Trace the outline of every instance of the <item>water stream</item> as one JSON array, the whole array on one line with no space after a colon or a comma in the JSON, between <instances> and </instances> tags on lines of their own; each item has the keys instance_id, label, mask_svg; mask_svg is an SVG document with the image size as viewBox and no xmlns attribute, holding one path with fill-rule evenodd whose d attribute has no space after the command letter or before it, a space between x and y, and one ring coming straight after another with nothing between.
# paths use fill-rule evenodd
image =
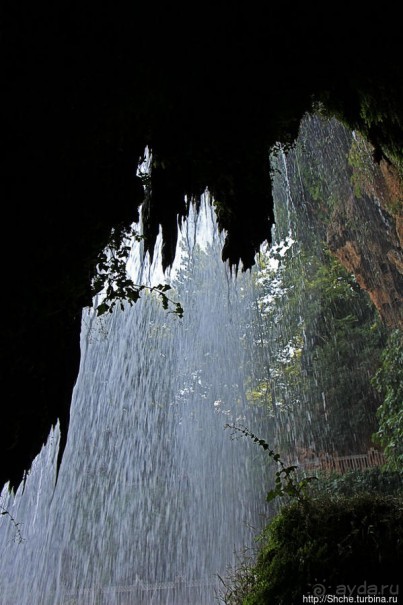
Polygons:
<instances>
[{"instance_id":1,"label":"water stream","mask_svg":"<svg viewBox=\"0 0 403 605\"><path fill-rule=\"evenodd\" d=\"M223 237L218 231L212 207L205 198L199 214L192 211L181 229L175 264L169 274L163 276L158 252L151 266L141 261L141 242L134 242L129 267L135 282L153 285L168 280L172 288L167 294L184 307L184 318L162 308L161 301L144 291L137 304L98 317L93 309L83 310L80 370L74 390L68 439L56 486L56 460L59 434L56 426L15 497L3 489L1 500L0 537L2 547L0 563L0 605L213 605L227 569L237 564L239 553L250 547L270 512L265 499L273 473L268 454L247 438L235 439L227 425L246 426L284 454L298 459L332 453L357 454L369 447L378 401L369 382L383 341L372 308L350 274L341 271L328 256L323 242L332 234L344 200L352 241L360 241L362 226L385 222L386 216L376 198L371 207L369 193L354 191L362 182L367 163L360 159L359 171L350 168L352 136L339 124L310 117L305 120L296 149L288 154L278 153L273 184L276 219L273 250L263 251L256 269L233 277L221 260ZM370 221L352 214L352 209L373 207Z\"/></svg>"},{"instance_id":2,"label":"water stream","mask_svg":"<svg viewBox=\"0 0 403 605\"><path fill-rule=\"evenodd\" d=\"M134 604L211 605L227 566L233 564L238 552L251 543L264 521L265 465L259 462L259 451L245 439L235 441L225 424L242 423L254 428L260 412L247 404L244 393L244 350L251 296L250 275L244 273L236 281L219 258L223 241L217 230L211 208L207 202L197 219L193 212L182 229L177 264L171 272L172 296L179 299L185 310L183 320L163 309L158 299L146 294L133 306L97 318L93 309L83 311L81 340L82 362L74 391L68 440L56 487L55 474L58 434L56 427L28 475L24 491L20 488L15 499L3 491L1 504L19 524L20 533L8 517L1 520L2 545L0 598L2 605L129 605ZM130 265L135 278L155 284L161 279L158 255L152 267L140 266L139 244L135 244Z\"/></svg>"}]
</instances>

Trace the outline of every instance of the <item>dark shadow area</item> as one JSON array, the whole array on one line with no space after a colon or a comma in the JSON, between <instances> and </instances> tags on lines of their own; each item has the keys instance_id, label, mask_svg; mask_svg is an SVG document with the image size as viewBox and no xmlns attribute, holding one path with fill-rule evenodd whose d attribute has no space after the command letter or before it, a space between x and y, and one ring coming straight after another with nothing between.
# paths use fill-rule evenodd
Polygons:
<instances>
[{"instance_id":1,"label":"dark shadow area","mask_svg":"<svg viewBox=\"0 0 403 605\"><path fill-rule=\"evenodd\" d=\"M402 153L403 96L399 20L393 12L365 6L365 13L351 15L336 5L317 3L261 11L219 7L208 13L201 3L186 9L169 4L159 7L154 4L130 9L65 1L55 4L4 3L2 33L2 191L3 229L1 314L3 319L1 351L2 399L0 485L9 480L16 487L47 437L51 426L60 418L63 439L67 431L71 393L78 370L81 308L91 302L90 281L97 253L105 246L112 226L137 220L144 194L135 169L146 145L152 148L155 166L145 228L146 244L151 252L160 224L164 233L165 266L171 263L175 247L177 216L185 215L184 195L198 197L208 186L215 198L220 226L228 233L222 259L248 269L260 244L269 238L273 220L268 154L275 142L293 143L302 117L318 101L352 128L360 128L376 147L378 156L394 161Z\"/></svg>"}]
</instances>

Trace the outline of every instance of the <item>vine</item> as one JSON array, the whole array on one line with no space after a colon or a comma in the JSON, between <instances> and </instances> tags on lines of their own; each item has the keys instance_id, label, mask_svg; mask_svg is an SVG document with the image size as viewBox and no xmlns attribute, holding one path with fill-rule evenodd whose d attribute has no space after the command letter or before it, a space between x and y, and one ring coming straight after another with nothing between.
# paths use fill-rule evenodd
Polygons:
<instances>
[{"instance_id":1,"label":"vine","mask_svg":"<svg viewBox=\"0 0 403 605\"><path fill-rule=\"evenodd\" d=\"M14 527L15 531L15 543L16 541L19 545L20 544L24 541L20 527L21 523L17 522L15 519L8 510L6 510L1 504L0 506L0 516L7 516Z\"/></svg>"},{"instance_id":2,"label":"vine","mask_svg":"<svg viewBox=\"0 0 403 605\"><path fill-rule=\"evenodd\" d=\"M121 226L113 230L107 248L98 254L97 261L97 270L92 282L92 297L104 291L104 296L101 303L96 308L97 315L101 316L107 312L112 312L117 304L123 311L125 302L131 306L139 300L142 290L157 294L161 301L164 310L173 309L169 311L182 319L184 311L181 303L174 300L165 294L172 288L169 284L159 284L155 286L148 286L141 284L137 284L132 280L127 271L127 264L131 248L130 241L140 241L143 237L132 227Z\"/></svg>"},{"instance_id":3,"label":"vine","mask_svg":"<svg viewBox=\"0 0 403 605\"><path fill-rule=\"evenodd\" d=\"M275 486L267 494L266 498L269 503L278 497L289 497L296 500L301 503L306 502L306 490L309 484L318 478L313 476L300 479L296 478L295 473L298 467L294 465L287 466L282 460L279 453L274 452L264 440L258 437L245 427L228 424L224 427L232 429L234 435L237 432L250 438L267 452L269 456L279 467L275 475Z\"/></svg>"}]
</instances>

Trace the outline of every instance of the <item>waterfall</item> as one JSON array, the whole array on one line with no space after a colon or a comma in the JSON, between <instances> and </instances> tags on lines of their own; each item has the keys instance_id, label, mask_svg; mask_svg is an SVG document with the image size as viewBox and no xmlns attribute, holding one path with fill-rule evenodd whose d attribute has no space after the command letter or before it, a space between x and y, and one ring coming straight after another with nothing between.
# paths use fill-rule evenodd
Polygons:
<instances>
[{"instance_id":1,"label":"waterfall","mask_svg":"<svg viewBox=\"0 0 403 605\"><path fill-rule=\"evenodd\" d=\"M260 313L262 361L255 363L254 389L273 411L275 434L270 439L283 456L289 455L293 463L313 464L336 458L366 453L373 445L371 434L376 430L376 411L381 402L370 381L376 370L384 343L383 328L368 295L358 284L354 269L361 283L378 280L376 287L382 290L382 279L393 279L386 266L375 272L379 262L372 249L385 249L385 255L394 243L385 239L387 215L375 193L381 191L382 175L372 160L370 147L358 149L353 134L335 119L327 120L308 114L301 123L299 135L294 147L285 153L280 146L272 156L274 212L276 219L273 245L257 278L261 293L257 297ZM267 395L262 388L268 381L271 387ZM348 250L353 250L355 264L348 257ZM342 267L339 258L349 260Z\"/></svg>"},{"instance_id":2,"label":"waterfall","mask_svg":"<svg viewBox=\"0 0 403 605\"><path fill-rule=\"evenodd\" d=\"M220 580L243 548L250 546L264 522L267 468L255 444L234 438L226 424L243 424L253 429L259 424L259 407L249 405L244 393L246 344L252 304L251 275L246 273L234 278L219 258L223 242L217 229L211 205L205 200L198 215L193 210L181 229L176 262L169 276L170 292L185 307L183 320L161 307L160 302L146 292L134 306L98 317L94 309L84 309L82 318L80 370L74 390L68 439L56 485L56 465L59 431L56 425L15 497L3 489L1 507L10 514L1 516L0 602L4 605L135 605L146 604L189 605L212 605ZM130 265L133 278L158 284L162 277L158 253L151 267L139 262L141 243L134 242Z\"/></svg>"},{"instance_id":3,"label":"waterfall","mask_svg":"<svg viewBox=\"0 0 403 605\"><path fill-rule=\"evenodd\" d=\"M2 605L213 605L226 570L236 567L241 552L250 547L273 511L264 500L274 476L267 454L248 438L235 439L230 426L246 427L267 441L286 460L313 465L329 457L362 454L371 444L371 433L376 430L375 413L380 401L370 382L384 344L384 334L366 294L358 286L354 276L330 255L325 242L342 249L346 241L369 266L377 266L367 242L378 242L389 219L380 199L379 174L367 179L370 153L354 145L354 137L339 122L306 116L295 148L272 159L276 225L273 246L262 250L254 270L233 276L221 260L223 237L217 229L213 208L206 193L198 213L191 205L188 219L181 224L175 264L165 276L161 269L161 242L159 238L153 263L141 257L142 242L134 239L128 268L135 282L152 286L166 281L170 298L184 306L182 319L144 289L136 304L99 316L93 308L82 311L81 364L73 395L69 434L57 482L55 473L60 430L56 425L15 497L4 488L1 498L0 535L2 546L0 565L0 601ZM390 235L384 249L395 245Z\"/></svg>"}]
</instances>

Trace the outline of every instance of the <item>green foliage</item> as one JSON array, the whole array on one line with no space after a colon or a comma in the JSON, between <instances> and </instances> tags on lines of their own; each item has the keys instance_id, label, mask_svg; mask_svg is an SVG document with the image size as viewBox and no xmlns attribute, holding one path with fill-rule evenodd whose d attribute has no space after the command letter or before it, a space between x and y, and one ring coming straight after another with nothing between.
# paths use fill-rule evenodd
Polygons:
<instances>
[{"instance_id":1,"label":"green foliage","mask_svg":"<svg viewBox=\"0 0 403 605\"><path fill-rule=\"evenodd\" d=\"M376 413L380 424L378 430L374 435L374 440L383 446L385 455L388 461L387 465L390 470L401 470L403 466L403 335L401 331L395 330L391 334L387 345L382 355L382 364L373 379L373 383L383 397L383 402Z\"/></svg>"},{"instance_id":2,"label":"green foliage","mask_svg":"<svg viewBox=\"0 0 403 605\"><path fill-rule=\"evenodd\" d=\"M256 573L254 568L256 560L256 553L252 549L244 551L237 556L237 560L235 567L228 569L224 577L218 575L219 580L222 582L222 587L217 596L219 601L227 605L241 605L255 587L257 578Z\"/></svg>"},{"instance_id":3,"label":"green foliage","mask_svg":"<svg viewBox=\"0 0 403 605\"><path fill-rule=\"evenodd\" d=\"M302 595L311 593L315 586L322 585L334 594L336 586L355 586L359 583L367 582L380 585L397 583L403 561L403 518L402 501L378 496L361 495L353 498L324 498L311 501L303 508L296 503L284 508L266 530L263 536L264 545L260 553L255 570L258 578L254 589L243 605L256 605L265 603L292 604L302 599Z\"/></svg>"},{"instance_id":4,"label":"green foliage","mask_svg":"<svg viewBox=\"0 0 403 605\"><path fill-rule=\"evenodd\" d=\"M304 506L296 501L282 508L281 512L272 520L260 536L260 549L255 565L246 573L244 569L238 579L237 592L228 588L228 600L224 597L223 601L229 605L292 605L302 602L303 595L352 594L359 586L368 585L396 587L399 580L403 563L403 499L372 494L361 494L353 497L322 497L305 501Z\"/></svg>"},{"instance_id":5,"label":"green foliage","mask_svg":"<svg viewBox=\"0 0 403 605\"><path fill-rule=\"evenodd\" d=\"M356 196L371 192L370 146L359 135L354 139L347 135L340 148L341 162L322 163L334 139L324 139L321 153L300 143L290 152L281 182L281 163L273 174L273 182L279 181L275 211L277 246L259 258L256 285L259 301L253 326L257 346L251 355L247 395L249 401L267 408L273 424L278 427L276 449L291 455L309 444L317 452L332 452L344 455L366 451L371 442L371 434L376 427L376 411L384 397L378 416L382 446L391 448L395 471L376 468L339 475L320 475L315 482L302 476L295 465L283 462L267 443L243 427L230 427L251 439L277 464L273 488L267 494L269 502L278 497L289 500L259 538L260 548L254 564L250 558L240 562L238 572L232 575L223 602L229 605L293 604L302 602L302 595L312 594L317 587L335 595L336 586L355 586L364 582L381 585L399 581L403 561L403 499L401 451L396 446L403 443L403 375L402 340L387 349L375 381L370 379L378 370L387 335L366 293L362 291L355 280L325 248L326 230L333 212L338 212L338 195L350 198L353 186ZM366 226L363 222L359 228L362 237L367 237ZM318 148L318 137L311 137ZM308 153L310 162L304 163Z\"/></svg>"},{"instance_id":6,"label":"green foliage","mask_svg":"<svg viewBox=\"0 0 403 605\"><path fill-rule=\"evenodd\" d=\"M155 286L138 285L132 280L127 271L127 264L131 248L130 243L131 239L139 241L143 238L134 229L121 226L112 232L107 249L99 253L97 261L97 273L92 282L92 295L95 296L103 292L102 302L96 307L97 315L100 316L107 312L112 312L117 304L123 311L125 302L131 306L139 300L143 291L147 291L158 295L164 310L171 308L171 312L182 319L184 311L181 304L167 296L166 292L172 289L169 284L159 284Z\"/></svg>"},{"instance_id":7,"label":"green foliage","mask_svg":"<svg viewBox=\"0 0 403 605\"><path fill-rule=\"evenodd\" d=\"M238 432L250 438L267 452L268 456L277 464L278 469L275 475L275 487L269 491L266 498L269 503L278 497L295 499L301 503L305 501L307 487L310 482L316 480L316 477L305 477L299 480L298 479L295 472L298 467L294 465L286 465L281 459L280 454L273 451L265 441L251 432L245 427L241 427L227 424L225 428L231 428L234 432Z\"/></svg>"},{"instance_id":8,"label":"green foliage","mask_svg":"<svg viewBox=\"0 0 403 605\"><path fill-rule=\"evenodd\" d=\"M403 477L401 472L382 469L377 467L361 470L353 470L343 474L333 473L329 475L323 473L319 475L318 481L311 485L311 496L325 495L330 496L349 496L360 493L375 494L393 496L399 495L403 496Z\"/></svg>"},{"instance_id":9,"label":"green foliage","mask_svg":"<svg viewBox=\"0 0 403 605\"><path fill-rule=\"evenodd\" d=\"M248 398L267 407L276 420L279 443L275 446L284 451L310 446L317 452L336 452L340 455L365 451L371 442L371 434L376 428L376 411L381 399L369 379L379 367L379 356L385 342L385 331L367 294L361 290L353 275L347 272L328 250L325 243L327 225L338 204L336 196L351 196L350 170L348 156L352 141L351 136L313 120L307 119L295 149L288 154L287 162L277 162L275 209L277 237L283 238L260 262L256 282L259 293L259 313L255 328L258 347L251 365ZM337 148L338 160L330 163L328 159L330 146ZM298 434L293 428L298 425Z\"/></svg>"},{"instance_id":10,"label":"green foliage","mask_svg":"<svg viewBox=\"0 0 403 605\"><path fill-rule=\"evenodd\" d=\"M372 155L373 151L373 147L369 143L363 136L358 133L356 133L352 142L351 148L349 153L348 160L352 170L351 182L353 187L354 195L357 197L362 197L363 193L370 191L374 188L375 172L375 166Z\"/></svg>"},{"instance_id":11,"label":"green foliage","mask_svg":"<svg viewBox=\"0 0 403 605\"><path fill-rule=\"evenodd\" d=\"M266 406L277 420L279 442L276 447L291 454L294 446L304 447L314 443L316 451L334 451L341 455L363 451L370 445L372 432L376 429L376 411L381 399L369 379L379 367L379 359L385 340L385 330L377 318L375 309L354 279L331 254L327 252L312 234L312 241L303 245L294 243L279 254L274 251L274 259L280 264L276 267L270 257L260 259L260 270L256 281L259 294L259 311L256 315L255 330L256 347L250 369L247 395L248 399ZM292 426L299 426L298 436L283 429L287 425Z\"/></svg>"}]
</instances>

